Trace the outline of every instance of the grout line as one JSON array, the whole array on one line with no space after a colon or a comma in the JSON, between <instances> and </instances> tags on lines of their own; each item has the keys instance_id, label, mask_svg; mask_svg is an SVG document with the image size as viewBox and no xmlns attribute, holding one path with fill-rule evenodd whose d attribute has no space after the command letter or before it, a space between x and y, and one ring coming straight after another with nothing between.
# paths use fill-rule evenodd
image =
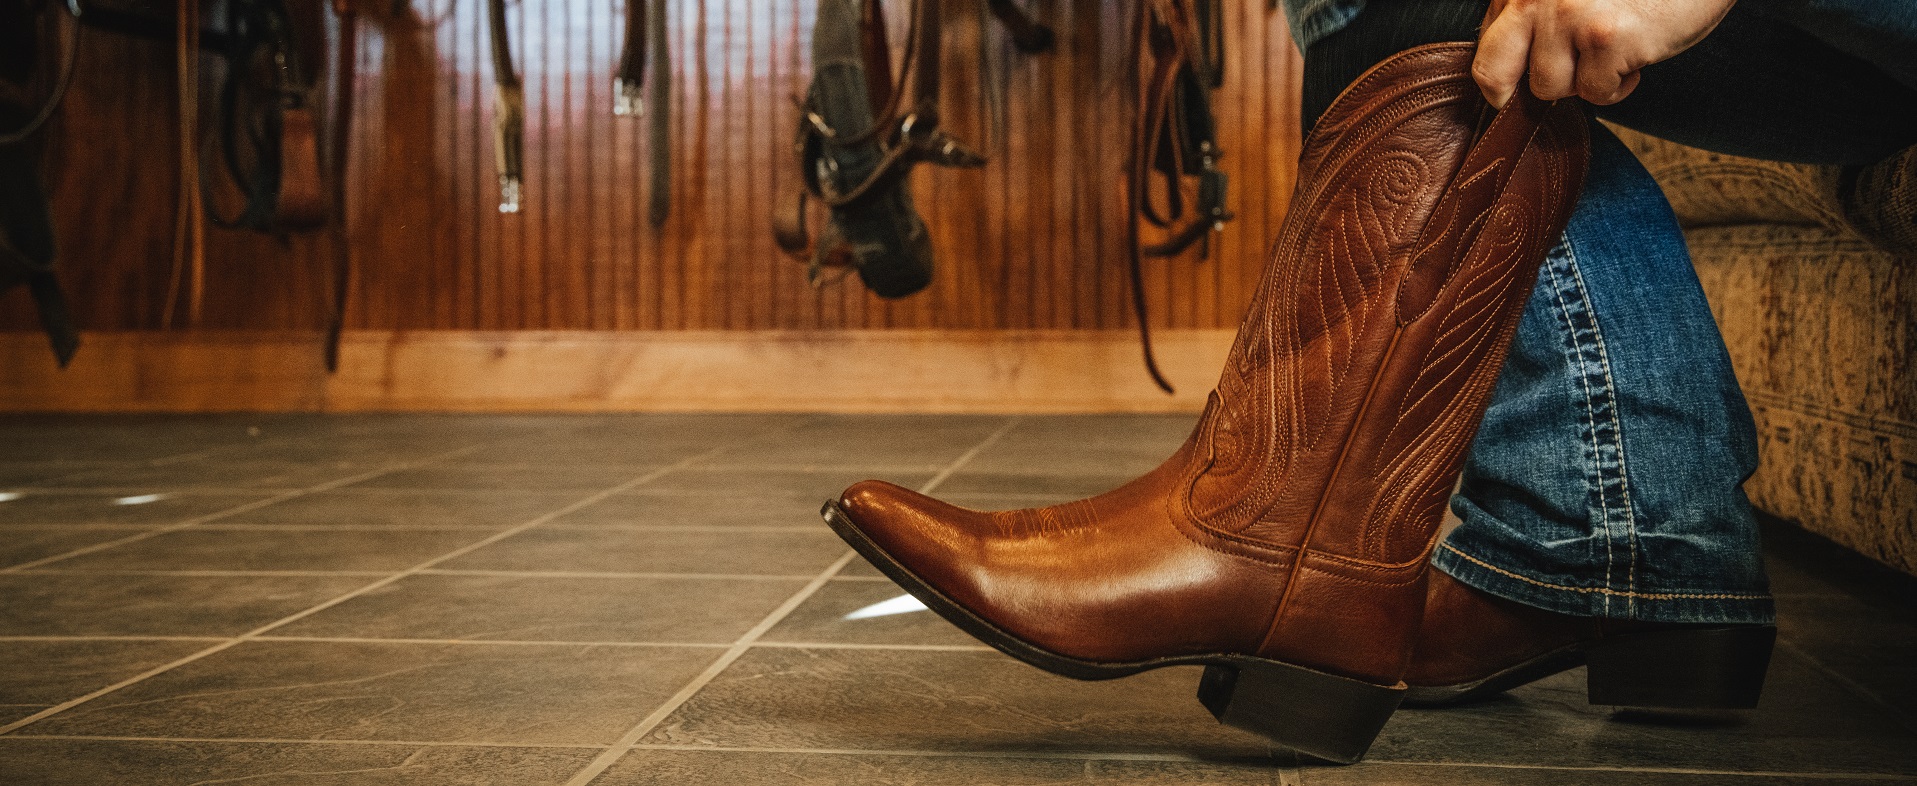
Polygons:
<instances>
[{"instance_id":1,"label":"grout line","mask_svg":"<svg viewBox=\"0 0 1917 786\"><path fill-rule=\"evenodd\" d=\"M594 572L572 571L528 571L465 569L426 569L418 572L423 575L497 577L516 578L559 578L616 579L701 580L754 581L808 581L814 578L814 574L736 574L657 572Z\"/></svg>"},{"instance_id":2,"label":"grout line","mask_svg":"<svg viewBox=\"0 0 1917 786\"><path fill-rule=\"evenodd\" d=\"M759 533L783 534L788 533L830 534L830 530L822 525L814 526L780 525L657 525L635 524L552 524L542 529L550 531L663 532Z\"/></svg>"},{"instance_id":3,"label":"grout line","mask_svg":"<svg viewBox=\"0 0 1917 786\"><path fill-rule=\"evenodd\" d=\"M390 464L376 470L330 481L301 489L292 490L220 511L191 518L175 524L161 527L119 539L76 549L68 552L0 569L0 573L20 572L62 560L124 545L257 509L281 502L373 478L380 475L420 466L473 451L483 446L476 444L417 460ZM5 734L5 727L0 727L0 734Z\"/></svg>"},{"instance_id":4,"label":"grout line","mask_svg":"<svg viewBox=\"0 0 1917 786\"><path fill-rule=\"evenodd\" d=\"M226 640L230 637L220 636L154 635L82 635L0 635L0 642L70 642L93 641L129 641L133 642L156 641L199 641L214 642Z\"/></svg>"},{"instance_id":5,"label":"grout line","mask_svg":"<svg viewBox=\"0 0 1917 786\"><path fill-rule=\"evenodd\" d=\"M753 643L822 587L832 575L856 557L856 552L848 550L842 556L743 635L705 669L610 746L603 749L600 755L566 782L566 786L582 786L594 779L622 757L645 736L752 647Z\"/></svg>"},{"instance_id":6,"label":"grout line","mask_svg":"<svg viewBox=\"0 0 1917 786\"><path fill-rule=\"evenodd\" d=\"M1080 761L1122 761L1192 763L1219 763L1218 757L1188 754L1109 751L864 749L640 743L631 749L707 753L747 753L971 759L1030 759ZM1603 772L1744 777L1803 780L1861 780L1895 782L1917 782L1917 775L1901 773L1844 772L1746 771L1660 767L1609 767L1438 761L1366 761L1344 771L1355 772L1370 768L1429 767L1523 770L1545 772ZM605 748L597 744L475 741L194 737L49 734L0 736L0 746L9 741L152 742L179 743L437 747L512 748L595 750ZM1301 785L1300 770L1287 768L1277 770L1281 786Z\"/></svg>"},{"instance_id":7,"label":"grout line","mask_svg":"<svg viewBox=\"0 0 1917 786\"><path fill-rule=\"evenodd\" d=\"M396 638L288 635L282 636L263 635L252 637L253 641L287 643L397 644L410 645L492 645L515 646L582 647L669 648L721 649L732 647L730 642L680 642L600 641L576 640L566 641L467 639Z\"/></svg>"},{"instance_id":8,"label":"grout line","mask_svg":"<svg viewBox=\"0 0 1917 786\"><path fill-rule=\"evenodd\" d=\"M185 577L364 577L389 575L390 571L383 570L337 571L307 570L252 570L196 569L127 569L47 568L8 571L17 575L42 576L162 576Z\"/></svg>"},{"instance_id":9,"label":"grout line","mask_svg":"<svg viewBox=\"0 0 1917 786\"><path fill-rule=\"evenodd\" d=\"M650 732L751 648L757 640L830 581L832 577L857 557L856 551L848 551L736 641L734 645L682 688L566 782L566 786L586 786L622 758ZM1021 419L1014 417L959 457L920 487L920 493L929 493L975 456L1008 433Z\"/></svg>"},{"instance_id":10,"label":"grout line","mask_svg":"<svg viewBox=\"0 0 1917 786\"><path fill-rule=\"evenodd\" d=\"M1220 760L1215 756L1180 753L1157 753L1089 750L1071 751L875 749L862 749L645 743L633 746L635 750L657 750L668 751L923 757L932 758L1017 758L1101 761L1140 761L1216 763ZM1609 772L1761 777L1765 778L1852 779L1896 781L1917 781L1917 775L1889 773L1745 771L1660 767L1618 767L1487 763L1456 761L1380 761L1368 759L1354 767L1361 769L1371 767L1418 766L1576 772ZM1295 768L1279 769L1281 783L1298 783L1302 771ZM1290 772L1292 780L1281 780ZM1242 757L1248 761L1255 757Z\"/></svg>"},{"instance_id":11,"label":"grout line","mask_svg":"<svg viewBox=\"0 0 1917 786\"><path fill-rule=\"evenodd\" d=\"M307 532L492 532L507 528L512 524L485 525L437 524L284 524L262 523L207 523L194 528L200 530L230 532L286 532L290 533Z\"/></svg>"},{"instance_id":12,"label":"grout line","mask_svg":"<svg viewBox=\"0 0 1917 786\"><path fill-rule=\"evenodd\" d=\"M257 531L262 532L347 532L356 531L379 532L488 532L502 529L511 525L432 525L400 524L384 525L227 523L213 522L197 525L192 529L221 532ZM142 530L161 528L170 525L126 523L96 522L66 524L0 523L0 533L26 531L66 531L81 532L119 529Z\"/></svg>"},{"instance_id":13,"label":"grout line","mask_svg":"<svg viewBox=\"0 0 1917 786\"><path fill-rule=\"evenodd\" d=\"M383 587L445 561L453 559L604 499L620 491L643 483L671 471L679 466L675 463L578 500L561 508L404 570L187 656L154 668L21 719L0 726L0 737L76 706L217 653L246 641L255 639L273 630ZM454 451L451 455L474 451L489 443L482 443ZM721 450L721 446L680 462L687 463ZM393 469L427 463L423 462L395 465ZM243 506L230 511L225 515L251 508ZM321 490L324 485L311 490Z\"/></svg>"},{"instance_id":14,"label":"grout line","mask_svg":"<svg viewBox=\"0 0 1917 786\"><path fill-rule=\"evenodd\" d=\"M1787 651L1801 659L1822 675L1838 684L1856 696L1884 710L1894 718L1908 731L1917 732L1917 720L1873 690L1828 665L1799 646L1787 636L1781 634L1776 641L1776 647Z\"/></svg>"},{"instance_id":15,"label":"grout line","mask_svg":"<svg viewBox=\"0 0 1917 786\"><path fill-rule=\"evenodd\" d=\"M1730 776L1824 780L1858 780L1917 781L1917 775L1903 773L1803 772L1760 770L1745 771L1678 767L1644 767L1559 765L1457 761L1367 760L1362 765L1377 766L1405 766L1498 769L1537 771L1641 773L1683 775Z\"/></svg>"},{"instance_id":16,"label":"grout line","mask_svg":"<svg viewBox=\"0 0 1917 786\"><path fill-rule=\"evenodd\" d=\"M924 464L836 464L753 463L747 462L727 464L701 464L691 469L695 471L729 472L740 471L771 472L886 472L898 474L916 474L938 472L948 462L939 462Z\"/></svg>"},{"instance_id":17,"label":"grout line","mask_svg":"<svg viewBox=\"0 0 1917 786\"><path fill-rule=\"evenodd\" d=\"M236 451L246 447L254 447L257 443L233 443L184 453L165 456L148 460L144 462L147 466L160 467L188 462L217 455L224 452Z\"/></svg>"},{"instance_id":18,"label":"grout line","mask_svg":"<svg viewBox=\"0 0 1917 786\"><path fill-rule=\"evenodd\" d=\"M61 735L13 735L0 737L0 745L9 740L55 740L78 741L259 744L357 745L398 746L506 748L585 749L600 749L602 745L586 743L559 743L390 740L263 738L170 737Z\"/></svg>"},{"instance_id":19,"label":"grout line","mask_svg":"<svg viewBox=\"0 0 1917 786\"><path fill-rule=\"evenodd\" d=\"M499 645L524 646L731 649L738 641L720 642L598 640L448 639L422 638L283 635L267 635L252 636L250 640L264 642L427 645ZM894 651L989 652L995 650L985 645L902 644L883 644L840 642L820 642L754 641L748 646L755 648L836 650L890 650ZM59 635L40 636L28 635L0 635L0 642L175 641L227 642L229 637L203 636Z\"/></svg>"},{"instance_id":20,"label":"grout line","mask_svg":"<svg viewBox=\"0 0 1917 786\"><path fill-rule=\"evenodd\" d=\"M183 486L164 489L164 493L177 496L218 496L299 494L320 490L314 487L269 486L246 487ZM138 486L42 486L25 487L20 490L38 495L52 495L71 496L94 495L108 496L137 494L154 492L157 487L163 488L163 484ZM368 471L373 474L379 474L388 470L377 469ZM345 480L358 481L358 475Z\"/></svg>"},{"instance_id":21,"label":"grout line","mask_svg":"<svg viewBox=\"0 0 1917 786\"><path fill-rule=\"evenodd\" d=\"M783 641L767 642L762 641L751 644L755 648L841 650L927 651L934 652L996 652L994 648L981 644L972 645L916 644L894 644L815 642L787 642Z\"/></svg>"},{"instance_id":22,"label":"grout line","mask_svg":"<svg viewBox=\"0 0 1917 786\"><path fill-rule=\"evenodd\" d=\"M1003 425L957 458L918 489L921 494L931 494L955 473L982 452L1001 439L1023 420L1019 417L1011 417Z\"/></svg>"},{"instance_id":23,"label":"grout line","mask_svg":"<svg viewBox=\"0 0 1917 786\"><path fill-rule=\"evenodd\" d=\"M778 581L809 581L813 574L741 574L719 573L526 571L473 569L426 569L415 572L420 575L463 576L519 578L636 579L675 580ZM159 576L182 577L385 577L393 574L393 570L250 570L196 569L98 569L50 568L20 571L16 575L41 576Z\"/></svg>"}]
</instances>

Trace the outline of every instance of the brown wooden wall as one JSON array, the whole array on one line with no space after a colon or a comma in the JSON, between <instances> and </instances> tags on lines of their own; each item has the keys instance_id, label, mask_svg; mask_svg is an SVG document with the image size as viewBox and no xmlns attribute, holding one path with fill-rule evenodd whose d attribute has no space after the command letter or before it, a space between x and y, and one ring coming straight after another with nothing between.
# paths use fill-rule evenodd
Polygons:
<instances>
[{"instance_id":1,"label":"brown wooden wall","mask_svg":"<svg viewBox=\"0 0 1917 786\"><path fill-rule=\"evenodd\" d=\"M795 176L787 150L796 113L789 96L802 91L814 0L674 0L670 10L674 53L674 200L671 221L660 231L644 223L642 120L611 116L610 77L621 41L623 0L523 0L509 6L528 105L526 211L500 215L492 166L490 63L482 3L472 0L414 0L412 10L396 16L376 0L363 23L349 217L358 266L347 326L368 329L411 329L1112 328L1130 325L1123 261L1121 180L1129 102L1131 0L1049 0L1035 4L1060 34L1060 48L1037 58L1017 54L999 30L980 27L981 3L947 1L945 120L961 137L987 147L993 163L983 171L920 170L912 187L934 233L940 271L932 288L903 302L881 302L851 282L815 290L806 284L802 265L779 255L770 238L767 215ZM74 88L53 136L49 173L67 281L84 329L158 329L173 262L177 129L172 51L165 45L94 32L86 40ZM1234 327L1283 212L1297 150L1297 57L1280 18L1259 2L1227 2L1228 81L1217 98L1237 220L1221 235L1212 260L1151 263L1146 284L1156 323L1169 327ZM203 328L312 329L324 323L327 248L324 236L269 237L209 228ZM0 328L33 324L23 291L0 296ZM1000 95L980 88L981 52L985 78L1005 87Z\"/></svg>"}]
</instances>

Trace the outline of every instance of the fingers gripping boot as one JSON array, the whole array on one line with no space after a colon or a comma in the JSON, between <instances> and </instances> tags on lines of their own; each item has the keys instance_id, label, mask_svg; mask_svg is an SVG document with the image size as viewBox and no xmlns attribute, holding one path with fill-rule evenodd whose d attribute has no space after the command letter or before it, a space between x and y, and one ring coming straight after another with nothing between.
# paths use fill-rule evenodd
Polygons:
<instances>
[{"instance_id":1,"label":"fingers gripping boot","mask_svg":"<svg viewBox=\"0 0 1917 786\"><path fill-rule=\"evenodd\" d=\"M1372 68L1334 103L1307 138L1291 208L1215 391L1189 440L1158 469L1112 492L1065 505L1006 512L971 512L880 482L859 483L826 508L827 521L865 556L936 610L990 644L1047 670L1080 678L1114 677L1181 662L1211 666L1200 695L1218 716L1325 759L1356 761L1396 704L1423 605L1426 564L1452 483L1481 417L1542 259L1558 238L1582 185L1588 120L1573 103L1542 103L1523 93L1497 114L1485 106L1469 76L1473 45L1454 42L1410 49Z\"/></svg>"}]
</instances>

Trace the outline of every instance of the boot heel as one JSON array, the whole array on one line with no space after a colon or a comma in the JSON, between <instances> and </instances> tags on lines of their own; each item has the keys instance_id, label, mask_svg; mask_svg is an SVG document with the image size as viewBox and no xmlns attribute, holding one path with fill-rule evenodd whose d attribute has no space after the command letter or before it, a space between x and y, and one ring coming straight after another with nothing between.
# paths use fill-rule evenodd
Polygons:
<instances>
[{"instance_id":1,"label":"boot heel","mask_svg":"<svg viewBox=\"0 0 1917 786\"><path fill-rule=\"evenodd\" d=\"M1607 638L1588 648L1588 696L1590 704L1673 709L1746 709L1756 707L1762 689L1776 634L1775 627L1755 625L1623 635Z\"/></svg>"},{"instance_id":2,"label":"boot heel","mask_svg":"<svg viewBox=\"0 0 1917 786\"><path fill-rule=\"evenodd\" d=\"M1226 665L1208 665L1198 688L1199 701L1222 723L1266 736L1281 746L1331 762L1349 764L1359 761L1403 698L1405 688L1381 686L1269 660L1242 657Z\"/></svg>"}]
</instances>

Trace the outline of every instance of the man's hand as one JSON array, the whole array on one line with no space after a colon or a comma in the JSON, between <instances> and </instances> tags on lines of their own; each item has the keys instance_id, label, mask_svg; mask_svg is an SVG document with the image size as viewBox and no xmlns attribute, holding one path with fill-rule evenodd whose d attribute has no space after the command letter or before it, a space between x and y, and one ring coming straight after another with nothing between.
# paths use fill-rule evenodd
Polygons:
<instances>
[{"instance_id":1,"label":"man's hand","mask_svg":"<svg viewBox=\"0 0 1917 786\"><path fill-rule=\"evenodd\" d=\"M1531 91L1541 99L1552 100L1576 95L1596 104L1612 104L1624 99L1637 85L1641 68L1674 56L1702 40L1722 19L1736 0L1492 0L1473 67L1473 76L1492 105L1502 107L1529 71Z\"/></svg>"}]
</instances>

